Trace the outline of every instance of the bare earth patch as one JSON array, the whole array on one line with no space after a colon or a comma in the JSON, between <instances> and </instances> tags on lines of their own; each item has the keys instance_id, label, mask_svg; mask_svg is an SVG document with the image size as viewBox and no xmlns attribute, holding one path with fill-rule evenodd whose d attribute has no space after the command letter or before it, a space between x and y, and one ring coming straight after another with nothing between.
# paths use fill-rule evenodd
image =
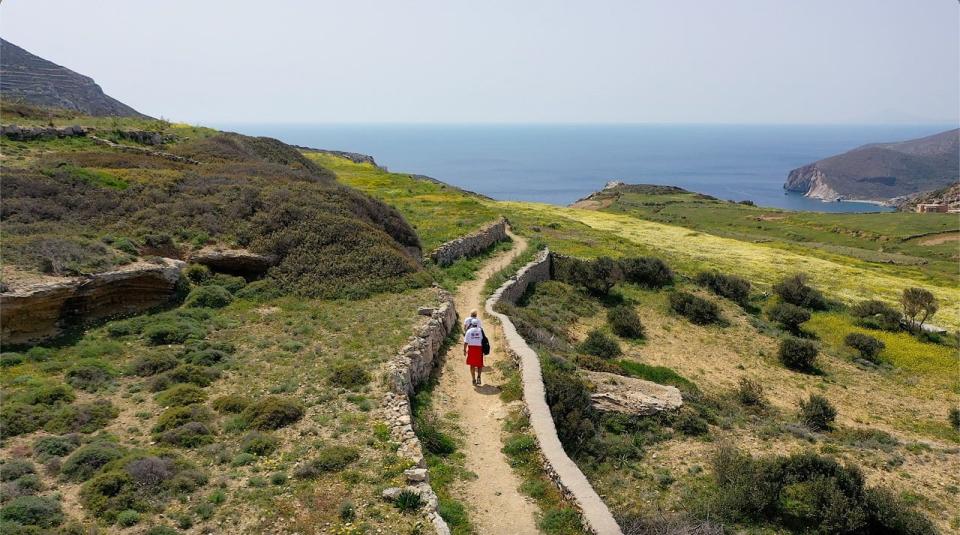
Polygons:
<instances>
[{"instance_id":1,"label":"bare earth patch","mask_svg":"<svg viewBox=\"0 0 960 535\"><path fill-rule=\"evenodd\" d=\"M960 241L960 232L947 232L949 233L944 233L922 239L919 242L920 245L929 246L938 245L951 242Z\"/></svg>"}]
</instances>

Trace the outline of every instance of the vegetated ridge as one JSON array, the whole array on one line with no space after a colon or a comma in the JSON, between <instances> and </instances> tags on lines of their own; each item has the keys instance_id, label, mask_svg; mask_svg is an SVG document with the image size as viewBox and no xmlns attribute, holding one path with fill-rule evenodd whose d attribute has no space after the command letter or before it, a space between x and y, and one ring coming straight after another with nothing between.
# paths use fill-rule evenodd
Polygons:
<instances>
[{"instance_id":1,"label":"vegetated ridge","mask_svg":"<svg viewBox=\"0 0 960 535\"><path fill-rule=\"evenodd\" d=\"M898 197L941 188L956 182L960 176L960 129L954 129L922 138L900 142L868 144L839 155L829 157L793 170L789 174L784 186L787 191L799 192L808 197L829 201L848 200L861 200L889 202Z\"/></svg>"},{"instance_id":2,"label":"vegetated ridge","mask_svg":"<svg viewBox=\"0 0 960 535\"><path fill-rule=\"evenodd\" d=\"M956 182L951 185L934 191L926 192L901 198L896 201L896 206L898 210L903 211L913 212L918 204L945 204L949 206L960 202L960 182Z\"/></svg>"},{"instance_id":3,"label":"vegetated ridge","mask_svg":"<svg viewBox=\"0 0 960 535\"><path fill-rule=\"evenodd\" d=\"M73 110L92 116L118 116L147 117L129 106L105 94L99 85L91 78L78 73L37 56L5 40L0 39L0 95L6 102L21 101L32 104Z\"/></svg>"}]
</instances>

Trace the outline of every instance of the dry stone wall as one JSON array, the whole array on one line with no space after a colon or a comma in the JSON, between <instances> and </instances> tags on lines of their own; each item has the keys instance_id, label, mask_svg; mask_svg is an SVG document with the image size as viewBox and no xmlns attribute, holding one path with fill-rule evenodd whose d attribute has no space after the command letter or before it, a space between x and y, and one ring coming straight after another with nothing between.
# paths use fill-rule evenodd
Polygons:
<instances>
[{"instance_id":1,"label":"dry stone wall","mask_svg":"<svg viewBox=\"0 0 960 535\"><path fill-rule=\"evenodd\" d=\"M429 316L429 320L417 328L416 333L388 364L389 390L383 401L384 418L391 430L392 438L399 443L398 454L414 463L414 467L404 472L408 485L405 489L419 494L424 505L423 510L438 535L450 535L449 528L438 512L438 499L430 485L422 446L413 429L410 397L419 385L428 379L435 366L439 365L443 343L456 326L456 311L453 298L448 292L438 289L438 304L434 307L424 307L419 310L420 315ZM391 488L384 491L383 498L393 500L404 488Z\"/></svg>"},{"instance_id":2,"label":"dry stone wall","mask_svg":"<svg viewBox=\"0 0 960 535\"><path fill-rule=\"evenodd\" d=\"M613 516L577 465L566 454L558 437L554 422L545 398L545 389L538 355L519 334L509 317L496 311L494 307L501 300L513 303L524 293L530 284L550 280L552 255L546 248L495 292L486 302L486 311L500 321L509 352L519 364L523 389L523 399L543 460L546 472L564 493L580 510L585 526L593 533L600 535L623 535Z\"/></svg>"},{"instance_id":3,"label":"dry stone wall","mask_svg":"<svg viewBox=\"0 0 960 535\"><path fill-rule=\"evenodd\" d=\"M67 326L115 316L142 312L166 302L174 295L184 262L164 258L160 264L140 262L111 271L49 283L41 283L13 289L0 294L0 328L4 344L13 344L33 342L56 336Z\"/></svg>"},{"instance_id":4,"label":"dry stone wall","mask_svg":"<svg viewBox=\"0 0 960 535\"><path fill-rule=\"evenodd\" d=\"M473 233L458 238L445 243L436 248L430 255L431 260L439 266L448 266L461 258L474 256L484 251L498 242L506 239L506 218L501 218Z\"/></svg>"}]
</instances>

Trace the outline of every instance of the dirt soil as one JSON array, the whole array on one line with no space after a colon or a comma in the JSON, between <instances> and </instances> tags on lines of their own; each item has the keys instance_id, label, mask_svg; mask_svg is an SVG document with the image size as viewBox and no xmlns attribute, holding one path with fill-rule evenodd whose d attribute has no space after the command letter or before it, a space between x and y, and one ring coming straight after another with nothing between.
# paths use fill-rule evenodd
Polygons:
<instances>
[{"instance_id":1,"label":"dirt soil","mask_svg":"<svg viewBox=\"0 0 960 535\"><path fill-rule=\"evenodd\" d=\"M939 245L945 243L957 241L960 241L960 233L954 232L950 232L932 236L932 237L925 238L919 241L919 245L928 246Z\"/></svg>"},{"instance_id":2,"label":"dirt soil","mask_svg":"<svg viewBox=\"0 0 960 535\"><path fill-rule=\"evenodd\" d=\"M494 365L502 359L508 358L501 333L488 318L483 317L483 326L491 344L491 353L485 357L482 386L472 386L469 369L465 364L461 344L454 344L445 355L445 361L434 396L434 405L441 416L457 420L465 438L461 452L465 455L465 468L478 476L461 484L452 491L457 498L468 505L471 520L480 534L505 534L518 535L539 533L536 526L537 507L533 500L519 493L520 479L510 467L506 455L502 453L502 425L510 407L499 398L500 386L505 380ZM473 309L483 310L483 286L489 277L507 265L528 246L526 240L507 231L516 244L513 248L492 258L478 272L476 278L461 285L454 297L457 309L462 315L459 322Z\"/></svg>"}]
</instances>

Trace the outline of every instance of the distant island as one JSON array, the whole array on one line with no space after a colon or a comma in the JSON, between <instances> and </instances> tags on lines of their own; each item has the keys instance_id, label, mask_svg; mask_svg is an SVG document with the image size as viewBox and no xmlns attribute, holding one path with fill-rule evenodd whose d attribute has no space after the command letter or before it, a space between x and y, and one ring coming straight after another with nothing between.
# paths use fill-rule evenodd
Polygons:
<instances>
[{"instance_id":1,"label":"distant island","mask_svg":"<svg viewBox=\"0 0 960 535\"><path fill-rule=\"evenodd\" d=\"M947 187L960 181L960 129L955 129L922 138L899 142L868 144L839 155L829 157L793 170L789 174L784 186L786 191L802 193L807 197L829 201L851 200L896 204L904 198Z\"/></svg>"}]
</instances>

